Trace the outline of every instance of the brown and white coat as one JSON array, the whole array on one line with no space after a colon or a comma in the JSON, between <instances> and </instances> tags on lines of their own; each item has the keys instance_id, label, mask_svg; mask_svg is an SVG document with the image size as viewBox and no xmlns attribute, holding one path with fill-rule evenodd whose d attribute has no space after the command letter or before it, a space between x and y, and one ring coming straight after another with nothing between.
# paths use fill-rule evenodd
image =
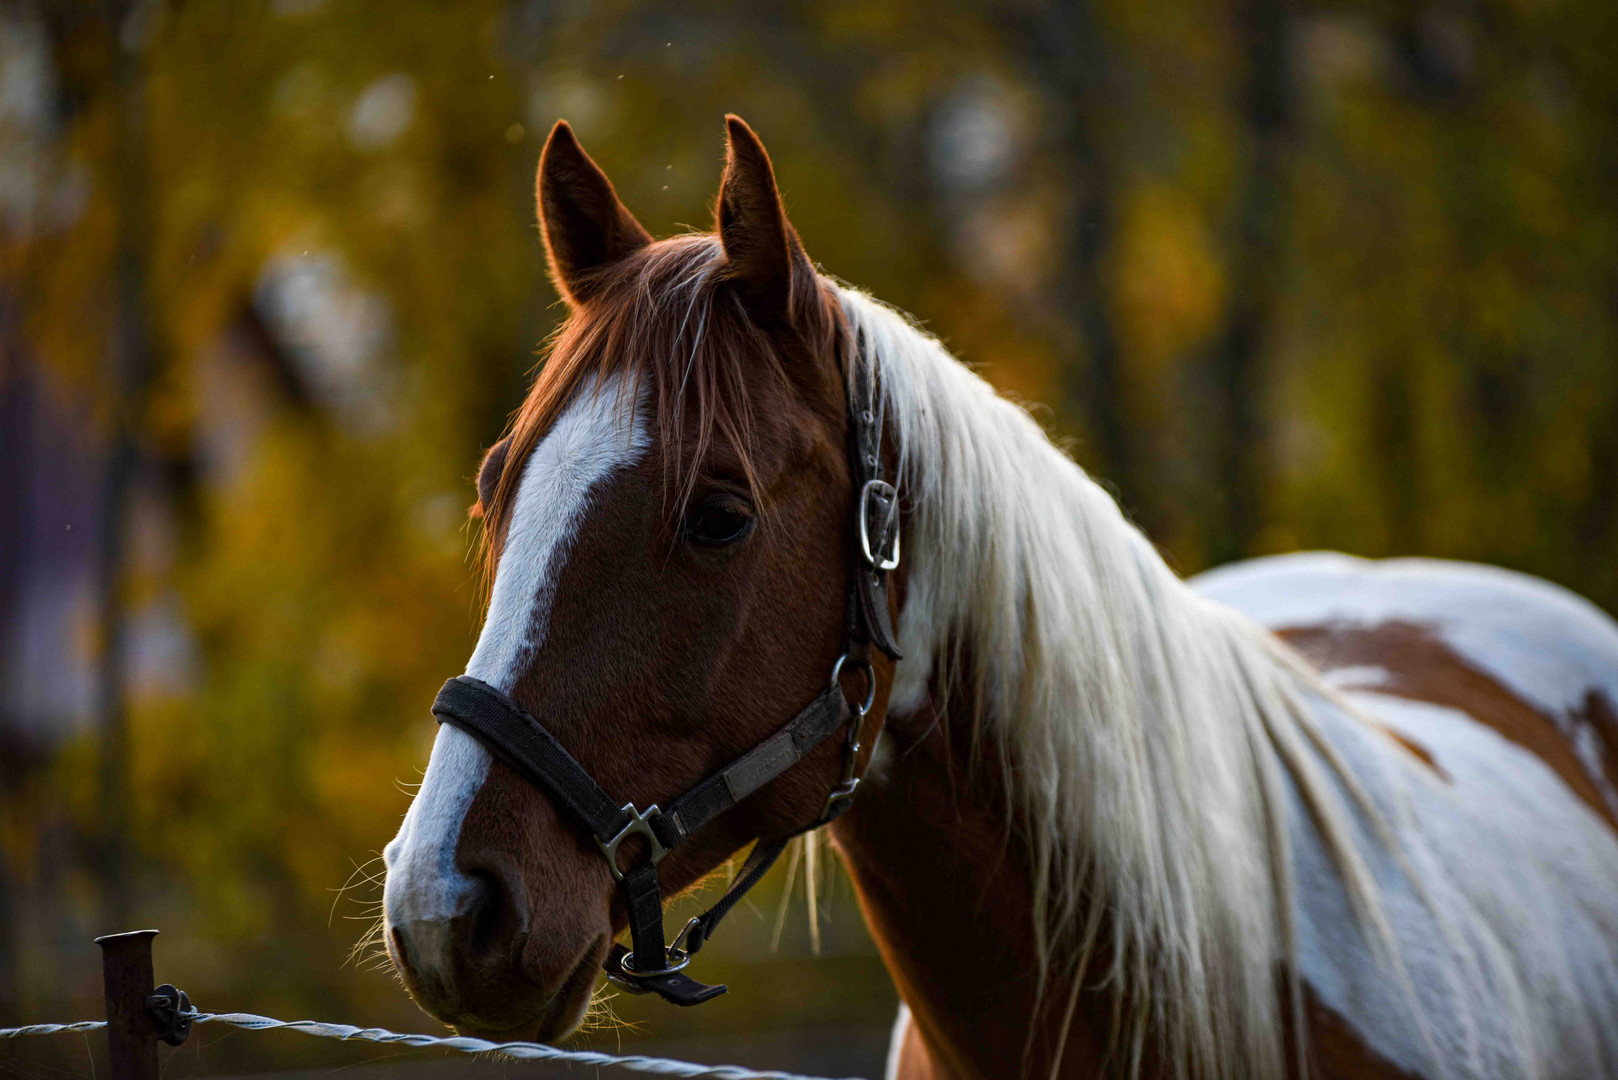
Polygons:
<instances>
[{"instance_id":1,"label":"brown and white coat","mask_svg":"<svg viewBox=\"0 0 1618 1080\"><path fill-rule=\"evenodd\" d=\"M905 562L893 590L904 663L876 665L880 695L864 743L883 739L856 807L832 829L904 1002L891 1070L899 1077L1095 1076L1562 1077L1618 1076L1618 858L1609 752L1618 687L1618 625L1561 589L1499 570L1430 562L1367 563L1329 554L1257 560L1182 583L1115 505L1030 419L899 314L814 272L784 215L763 146L734 118L715 233L652 242L564 126L554 132L541 168L540 207L555 278L573 311L509 436L490 453L480 483L493 576L490 609L467 670L537 712L606 789L642 806L677 792L773 730L822 684L840 638L850 498L842 356L859 339L879 377L904 500ZM387 943L410 991L434 1014L469 1031L548 1039L577 1025L605 948L625 924L608 873L587 838L469 736L441 728L421 790L387 852ZM693 884L748 841L812 821L838 768L830 746L738 805L659 867L671 891ZM714 506L758 524L730 546L685 543L692 515Z\"/></svg>"}]
</instances>

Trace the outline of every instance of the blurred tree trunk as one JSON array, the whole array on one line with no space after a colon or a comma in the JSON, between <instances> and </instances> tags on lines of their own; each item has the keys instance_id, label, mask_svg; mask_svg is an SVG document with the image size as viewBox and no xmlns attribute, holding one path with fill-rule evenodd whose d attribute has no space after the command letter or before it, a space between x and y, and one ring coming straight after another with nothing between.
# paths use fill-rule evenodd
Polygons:
<instances>
[{"instance_id":1,"label":"blurred tree trunk","mask_svg":"<svg viewBox=\"0 0 1618 1080\"><path fill-rule=\"evenodd\" d=\"M1292 121L1292 97L1287 14L1282 0L1248 0L1237 10L1236 23L1247 66L1242 110L1251 149L1237 208L1228 275L1231 287L1227 321L1215 345L1210 367L1213 398L1210 432L1216 501L1207 533L1206 554L1210 566L1250 555L1264 514L1262 492L1269 479L1269 439L1264 417L1267 380L1263 365L1273 326L1284 246L1283 228L1287 207L1287 141Z\"/></svg>"},{"instance_id":2,"label":"blurred tree trunk","mask_svg":"<svg viewBox=\"0 0 1618 1080\"><path fill-rule=\"evenodd\" d=\"M1001 15L1031 74L1052 105L1046 136L1070 181L1061 264L1051 297L1066 339L1058 342L1069 384L1063 397L1069 414L1083 419L1089 439L1092 472L1116 487L1124 499L1142 499L1147 493L1137 489L1137 448L1124 415L1119 372L1119 356L1100 271L1112 224L1112 178L1098 130L1106 77L1106 54L1089 0L1008 11Z\"/></svg>"}]
</instances>

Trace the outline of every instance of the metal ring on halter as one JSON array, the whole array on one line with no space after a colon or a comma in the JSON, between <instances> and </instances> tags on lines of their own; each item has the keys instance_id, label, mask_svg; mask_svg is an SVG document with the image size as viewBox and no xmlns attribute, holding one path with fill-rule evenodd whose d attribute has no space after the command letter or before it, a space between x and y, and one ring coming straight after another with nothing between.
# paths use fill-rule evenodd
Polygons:
<instances>
[{"instance_id":1,"label":"metal ring on halter","mask_svg":"<svg viewBox=\"0 0 1618 1080\"><path fill-rule=\"evenodd\" d=\"M635 970L632 965L634 955L632 951L625 953L619 965L626 973L636 976L649 977L670 974L681 970L687 966L697 950L686 948L686 943L693 930L702 922L701 918L692 917L676 936L674 940L665 950L667 960L674 961L671 965L657 970L644 972Z\"/></svg>"},{"instance_id":2,"label":"metal ring on halter","mask_svg":"<svg viewBox=\"0 0 1618 1080\"><path fill-rule=\"evenodd\" d=\"M691 959L691 955L671 947L666 950L666 966L657 969L641 971L633 966L634 953L630 951L623 955L620 965L625 973L635 977L651 977L676 973L687 967Z\"/></svg>"},{"instance_id":3,"label":"metal ring on halter","mask_svg":"<svg viewBox=\"0 0 1618 1080\"><path fill-rule=\"evenodd\" d=\"M863 704L850 703L862 717L868 713L874 705L876 693L876 683L872 666L868 660L852 660L845 652L837 659L832 670L829 681L830 685L836 686L840 684L840 678L845 664L851 664L858 670L863 672L867 685L865 699Z\"/></svg>"}]
</instances>

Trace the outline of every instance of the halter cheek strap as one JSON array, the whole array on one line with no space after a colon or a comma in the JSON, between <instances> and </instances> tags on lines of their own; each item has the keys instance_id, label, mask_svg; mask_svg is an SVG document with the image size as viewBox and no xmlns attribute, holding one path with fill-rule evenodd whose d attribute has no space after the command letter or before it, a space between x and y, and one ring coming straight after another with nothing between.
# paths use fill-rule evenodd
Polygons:
<instances>
[{"instance_id":1,"label":"halter cheek strap","mask_svg":"<svg viewBox=\"0 0 1618 1080\"><path fill-rule=\"evenodd\" d=\"M873 704L876 690L870 659L872 645L896 661L900 659L888 609L886 578L899 560L898 494L882 476L881 417L874 413L876 392L862 355L856 354L850 388L850 455L857 500L843 651L832 670L826 687L781 729L662 808L654 804L643 811L612 799L546 727L500 690L468 675L447 680L433 704L434 718L466 731L530 783L546 793L565 814L595 839L623 896L629 918L630 948L615 942L603 966L610 981L634 993L656 993L678 1006L696 1005L726 992L726 986L703 984L682 972L730 909L766 874L792 837L833 821L850 807L859 782L855 774L864 719ZM716 904L688 922L671 944L665 944L662 895L656 867L664 856L709 822L791 768L841 728L845 733L843 773L816 820L784 836L759 839L732 885ZM626 872L619 867L618 848L634 835L643 838L648 853ZM863 700L849 701L842 688L841 675L856 668L864 674L866 690Z\"/></svg>"}]
</instances>

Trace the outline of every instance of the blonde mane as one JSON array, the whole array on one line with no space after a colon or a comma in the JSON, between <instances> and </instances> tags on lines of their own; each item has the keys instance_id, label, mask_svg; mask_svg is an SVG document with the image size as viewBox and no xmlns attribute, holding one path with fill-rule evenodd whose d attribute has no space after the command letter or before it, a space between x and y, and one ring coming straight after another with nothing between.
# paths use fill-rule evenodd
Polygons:
<instances>
[{"instance_id":1,"label":"blonde mane","mask_svg":"<svg viewBox=\"0 0 1618 1080\"><path fill-rule=\"evenodd\" d=\"M1126 1075L1135 1073L1151 1048L1186 1076L1271 1078L1286 1073L1284 991L1301 1019L1301 994L1296 979L1284 775L1303 797L1364 920L1391 942L1335 784L1354 788L1314 730L1301 695L1332 693L1291 651L1246 617L1200 598L1179 580L1106 492L1057 449L1025 411L1000 396L900 313L851 288L838 290L851 333L863 338L901 454L901 486L909 513L907 597L898 630L903 651L889 709L902 716L964 679L974 688L980 714L967 721L993 729L1031 858L1042 980L1083 971L1086 985L1109 980L1122 991L1117 1046ZM1099 946L1113 959L1108 971L1086 970Z\"/></svg>"},{"instance_id":2,"label":"blonde mane","mask_svg":"<svg viewBox=\"0 0 1618 1080\"><path fill-rule=\"evenodd\" d=\"M863 341L900 454L901 487L909 513L907 597L898 629L906 660L898 666L890 707L899 716L967 681L980 712L967 721L992 732L1008 784L1008 826L1027 835L1041 980L1082 977L1119 988L1116 1052L1125 1075L1134 1075L1151 1049L1184 1077L1270 1079L1286 1075L1285 991L1290 991L1293 1028L1303 1032L1292 910L1287 784L1301 798L1369 936L1397 979L1402 967L1340 792L1380 832L1382 820L1312 723L1304 696L1337 697L1297 655L1243 615L1199 597L1178 579L1108 494L1057 448L1024 410L1004 399L900 313L863 293L822 280L841 304L843 331ZM719 298L721 247L703 234L652 245L615 271L614 298L566 322L509 432L512 441L482 536L491 565L520 465L587 373L622 372L652 400L661 442L725 440L746 454L753 424L736 374L741 354L778 359L766 336ZM1092 954L1109 956L1108 970L1090 970Z\"/></svg>"}]
</instances>

